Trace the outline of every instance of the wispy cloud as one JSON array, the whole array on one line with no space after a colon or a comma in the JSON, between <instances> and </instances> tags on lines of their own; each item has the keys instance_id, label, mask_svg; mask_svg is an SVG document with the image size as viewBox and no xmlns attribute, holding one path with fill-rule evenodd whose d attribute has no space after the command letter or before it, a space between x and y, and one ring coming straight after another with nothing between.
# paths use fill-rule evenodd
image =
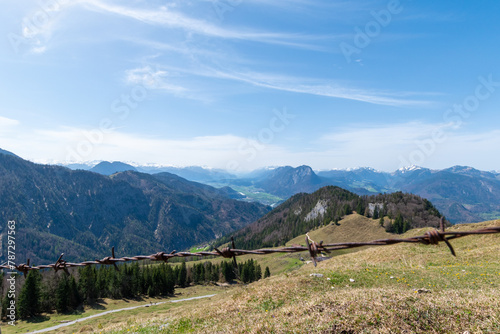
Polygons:
<instances>
[{"instance_id":1,"label":"wispy cloud","mask_svg":"<svg viewBox=\"0 0 500 334\"><path fill-rule=\"evenodd\" d=\"M251 71L231 70L226 61L223 69L210 68L210 63L221 56L205 48L189 44L180 46L172 42L166 43L156 40L148 43L158 50L176 52L186 60L190 59L201 63L202 69L184 69L196 75L220 79L243 82L253 86L282 91L358 101L373 104L399 107L416 106L428 106L433 103L422 98L420 94L415 94L349 87L331 80L321 80L262 73ZM222 27L206 21L188 16L179 10L174 5L151 9L142 3L137 7L126 6L107 1L97 0L79 0L70 6L82 6L88 10L129 18L150 25L183 30L190 34L195 34L223 39L240 40L246 40L313 49L319 47L308 43L312 39L321 39L325 36L305 36L300 34L267 32L260 32ZM143 83L148 80L154 80L155 86L149 84L148 88L161 90L179 97L207 101L212 98L196 94L190 94L194 89L190 85L190 80L179 82L178 78L173 78L172 73L160 70L154 73L145 66L126 71L126 81L131 84ZM24 28L25 37L32 39L32 53L43 53L48 49L43 40L47 40L53 32L56 20L52 19L42 26L35 29ZM49 18L64 8L58 5L48 11ZM300 6L307 6L303 0L291 0L287 2ZM340 3L341 8L350 4ZM411 98L410 95L419 96L419 98ZM253 1L257 4L264 5L259 1ZM237 59L244 58L238 55Z\"/></svg>"},{"instance_id":2,"label":"wispy cloud","mask_svg":"<svg viewBox=\"0 0 500 334\"><path fill-rule=\"evenodd\" d=\"M136 20L150 25L161 26L177 29L181 29L189 33L218 38L228 39L253 41L263 43L291 46L300 48L317 49L320 47L308 43L312 39L316 39L321 37L298 34L274 32L258 32L233 28L223 28L206 21L186 16L185 14L167 7L155 8L154 10L150 9L127 7L109 4L99 0L81 0L80 3L85 5L87 9L96 11L118 15ZM332 36L327 37L332 39Z\"/></svg>"},{"instance_id":3,"label":"wispy cloud","mask_svg":"<svg viewBox=\"0 0 500 334\"><path fill-rule=\"evenodd\" d=\"M48 48L48 44L58 26L58 17L62 11L73 5L66 1L54 1L50 3L41 3L37 6L33 7L30 11L21 21L22 22L21 35L17 37L17 34L10 35L11 42L17 51L19 44L26 45L29 47L29 51L36 54L42 54L46 52Z\"/></svg>"},{"instance_id":4,"label":"wispy cloud","mask_svg":"<svg viewBox=\"0 0 500 334\"><path fill-rule=\"evenodd\" d=\"M323 135L319 140L324 144L332 144L337 146L341 146L349 150L358 150L364 147L367 149L373 149L391 146L393 148L397 146L405 149L409 144L413 144L415 141L431 137L433 131L438 130L444 131L452 129L452 124L440 123L436 124L414 121L414 122L387 124L350 124L344 127L336 129L332 133Z\"/></svg>"},{"instance_id":5,"label":"wispy cloud","mask_svg":"<svg viewBox=\"0 0 500 334\"><path fill-rule=\"evenodd\" d=\"M352 88L345 85L328 80L313 78L307 78L295 77L287 75L252 72L230 71L203 66L195 69L176 69L182 72L192 75L243 82L255 86L275 90L305 94L358 101L373 104L400 107L413 107L418 106L422 107L435 105L433 101L422 99L413 99L407 97L411 96L433 95L428 93L404 92L393 92L379 91L371 89Z\"/></svg>"},{"instance_id":6,"label":"wispy cloud","mask_svg":"<svg viewBox=\"0 0 500 334\"><path fill-rule=\"evenodd\" d=\"M4 129L13 127L18 125L21 123L17 120L1 116L0 117L0 129Z\"/></svg>"},{"instance_id":7,"label":"wispy cloud","mask_svg":"<svg viewBox=\"0 0 500 334\"><path fill-rule=\"evenodd\" d=\"M193 81L185 77L185 72L180 72L173 70L164 70L157 66L146 65L137 68L131 69L125 71L125 82L130 85L141 86L148 90L157 91L180 98L200 101L206 103L212 102L214 99L206 93L207 89L201 89L194 84L188 84Z\"/></svg>"}]
</instances>

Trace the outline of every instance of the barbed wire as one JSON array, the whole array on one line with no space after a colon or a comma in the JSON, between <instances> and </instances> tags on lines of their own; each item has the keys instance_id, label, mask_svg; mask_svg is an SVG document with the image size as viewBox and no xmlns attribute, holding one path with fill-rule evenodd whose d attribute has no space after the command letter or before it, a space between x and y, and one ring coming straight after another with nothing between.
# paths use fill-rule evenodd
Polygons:
<instances>
[{"instance_id":1,"label":"barbed wire","mask_svg":"<svg viewBox=\"0 0 500 334\"><path fill-rule=\"evenodd\" d=\"M191 252L179 252L173 251L169 253L161 252L146 256L142 255L127 257L115 258L114 246L112 249L112 256L98 260L73 263L63 260L64 253L60 255L57 261L53 264L34 266L30 266L30 261L28 258L27 263L17 265L15 264L1 265L0 269L16 270L23 273L25 277L30 270L52 269L56 271L63 270L69 275L68 268L89 266L90 265L112 265L118 270L116 263L134 261L140 261L147 260L167 262L174 257L198 257L219 256L225 258L232 258L236 267L236 256L251 255L264 255L276 253L294 253L308 251L314 266L324 258L318 256L321 254L337 250L354 248L366 246L383 246L392 245L400 243L418 243L426 245L436 245L443 242L447 245L453 256L457 256L449 240L471 235L480 235L500 233L500 227L488 227L481 229L471 231L455 232L445 232L443 221L439 230L432 230L427 232L423 235L401 239L382 239L365 242L354 242L323 244L323 241L318 243L313 241L306 233L306 246L292 245L294 246L271 249L262 249L250 250L236 249L234 239L232 239L231 247L227 247L220 250L216 247L213 251Z\"/></svg>"}]
</instances>

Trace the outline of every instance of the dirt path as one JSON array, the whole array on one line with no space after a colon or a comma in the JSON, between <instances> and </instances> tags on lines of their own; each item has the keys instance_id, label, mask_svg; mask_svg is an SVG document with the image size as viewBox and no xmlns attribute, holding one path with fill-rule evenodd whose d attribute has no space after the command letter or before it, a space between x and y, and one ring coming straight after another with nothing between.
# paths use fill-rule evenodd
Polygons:
<instances>
[{"instance_id":1,"label":"dirt path","mask_svg":"<svg viewBox=\"0 0 500 334\"><path fill-rule=\"evenodd\" d=\"M125 308L107 311L97 314L65 323L55 326L39 330L33 331L26 334L42 333L51 331L56 330L68 326L90 319L103 316L109 314L127 310L131 310L143 307L148 307L154 305L158 305L168 303L174 303L212 297L216 294L210 294L212 295L207 295L182 299L160 302L152 304L148 304Z\"/></svg>"}]
</instances>

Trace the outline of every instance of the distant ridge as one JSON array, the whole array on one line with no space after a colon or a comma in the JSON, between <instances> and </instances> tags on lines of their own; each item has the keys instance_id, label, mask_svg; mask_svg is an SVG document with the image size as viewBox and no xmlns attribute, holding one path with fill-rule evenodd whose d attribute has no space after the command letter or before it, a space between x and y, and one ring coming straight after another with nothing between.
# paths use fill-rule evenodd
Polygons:
<instances>
[{"instance_id":1,"label":"distant ridge","mask_svg":"<svg viewBox=\"0 0 500 334\"><path fill-rule=\"evenodd\" d=\"M0 148L0 154L9 155L17 157L19 157L13 153L9 151L4 150Z\"/></svg>"},{"instance_id":2,"label":"distant ridge","mask_svg":"<svg viewBox=\"0 0 500 334\"><path fill-rule=\"evenodd\" d=\"M111 175L119 172L130 171L137 171L137 170L134 166L124 163L116 161L114 162L110 162L104 161L91 168L90 171L98 173L104 175Z\"/></svg>"},{"instance_id":3,"label":"distant ridge","mask_svg":"<svg viewBox=\"0 0 500 334\"><path fill-rule=\"evenodd\" d=\"M232 174L221 169L215 169L196 166L179 167L165 166L138 166L137 171L153 174L164 172L171 173L192 181L199 182L209 183L214 182L225 180L235 179L237 177Z\"/></svg>"}]
</instances>

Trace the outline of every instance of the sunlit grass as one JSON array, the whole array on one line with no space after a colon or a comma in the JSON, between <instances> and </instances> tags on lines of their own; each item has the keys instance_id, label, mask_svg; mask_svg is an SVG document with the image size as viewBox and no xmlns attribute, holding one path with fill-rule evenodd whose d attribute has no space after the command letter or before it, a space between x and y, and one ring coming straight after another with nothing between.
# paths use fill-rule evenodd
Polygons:
<instances>
[{"instance_id":1,"label":"sunlit grass","mask_svg":"<svg viewBox=\"0 0 500 334\"><path fill-rule=\"evenodd\" d=\"M342 255L320 263L316 268L309 264L293 272L280 275L233 290L224 295L215 297L211 302L201 302L191 309L169 313L168 320L160 330L159 324L146 327L151 333L321 333L339 332L354 333L462 333L466 331L477 333L500 333L500 260L500 235L472 236L452 241L458 255L453 257L445 245L433 246L406 244L368 249L355 253ZM409 232L406 236L423 234L425 230ZM464 230L482 226L463 226L453 228ZM113 329L109 333L127 333L123 328L119 330ZM312 277L311 273L323 273L324 277Z\"/></svg>"},{"instance_id":2,"label":"sunlit grass","mask_svg":"<svg viewBox=\"0 0 500 334\"><path fill-rule=\"evenodd\" d=\"M445 245L398 244L393 246L375 247L337 256L314 267L310 264L302 265L299 269L282 273L249 285L226 289L208 300L199 300L172 306L162 306L127 314L113 315L106 319L73 326L62 333L313 333L427 333L500 333L500 235L484 235L460 238L452 241L458 257L453 257ZM282 258L274 254L258 258L259 263L278 261L298 261L296 257ZM499 222L474 225L462 225L449 229L464 231L493 224L499 226ZM403 237L423 234L427 229L408 231ZM323 278L309 275L313 273L322 274Z\"/></svg>"}]
</instances>

